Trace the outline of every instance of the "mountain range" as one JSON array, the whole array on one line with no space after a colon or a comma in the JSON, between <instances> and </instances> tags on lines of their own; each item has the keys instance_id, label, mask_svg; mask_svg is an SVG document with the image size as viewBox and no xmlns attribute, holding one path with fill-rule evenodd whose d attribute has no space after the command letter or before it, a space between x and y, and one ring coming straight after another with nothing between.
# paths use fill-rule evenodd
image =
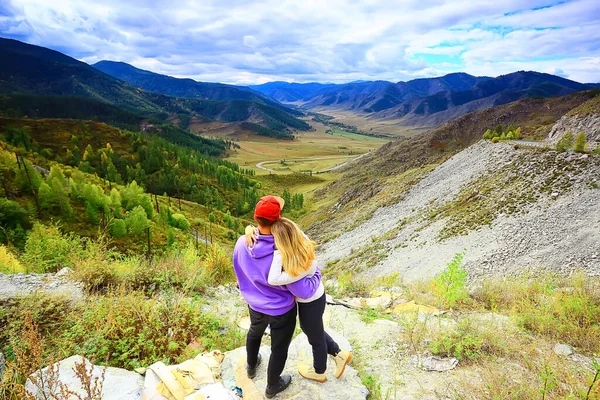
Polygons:
<instances>
[{"instance_id":1,"label":"mountain range","mask_svg":"<svg viewBox=\"0 0 600 400\"><path fill-rule=\"evenodd\" d=\"M417 79L406 82L371 81L342 84L329 84L317 86L313 83L304 84L280 82L274 82L251 87L255 90L271 96L278 101L294 103L308 109L318 110L326 113L326 109L331 109L351 111L369 118L385 120L398 120L399 124L409 126L434 127L470 112L498 105L506 104L519 99L531 97L547 97L560 96L592 88L597 84L583 84L553 75L530 71L520 71L494 78L490 77L478 77L463 73L453 73L441 77Z\"/></svg>"},{"instance_id":2,"label":"mountain range","mask_svg":"<svg viewBox=\"0 0 600 400\"><path fill-rule=\"evenodd\" d=\"M599 84L584 84L553 75L530 71L521 71L496 77L478 77L463 73L453 73L441 77L416 79L405 82L371 81L358 81L344 84L272 82L246 87L176 78L140 69L122 62L101 61L91 66L56 51L8 39L0 39L0 54L5 61L0 66L0 94L3 94L0 104L30 117L54 117L60 106L50 107L55 102L64 103L66 97L86 98L80 102L70 99L70 109L59 111L61 117L81 118L109 114L113 119L116 114L129 124L144 117L155 117L162 121L176 114L194 117L201 121L243 122L256 130L276 137L275 132L310 129L310 125L298 118L304 114L297 107L327 113L328 110L351 112L370 119L388 121L401 126L425 128L433 128L470 112L508 103L524 98L561 96L595 87ZM60 96L44 99L39 96Z\"/></svg>"},{"instance_id":3,"label":"mountain range","mask_svg":"<svg viewBox=\"0 0 600 400\"><path fill-rule=\"evenodd\" d=\"M216 120L228 122L251 122L276 131L291 129L309 130L307 123L297 118L301 113L250 91L224 85L214 84L212 90L203 92L194 98L186 97L177 97L163 93L149 91L105 73L98 69L56 51L10 39L0 39L0 57L4 60L0 65L0 94L3 94L3 102L9 106L24 103L14 99L15 96L28 96L32 102L47 104L47 100L40 100L39 96L52 96L85 98L86 110L73 110L72 118L89 118L94 115L94 108L104 108L109 105L140 116L154 117L165 122L169 115L182 114L206 120ZM197 87L202 85L186 80L185 85ZM173 82L179 83L180 79L168 78ZM180 93L190 93L191 88ZM47 118L54 115L40 115ZM169 90L170 94L176 90Z\"/></svg>"}]
</instances>

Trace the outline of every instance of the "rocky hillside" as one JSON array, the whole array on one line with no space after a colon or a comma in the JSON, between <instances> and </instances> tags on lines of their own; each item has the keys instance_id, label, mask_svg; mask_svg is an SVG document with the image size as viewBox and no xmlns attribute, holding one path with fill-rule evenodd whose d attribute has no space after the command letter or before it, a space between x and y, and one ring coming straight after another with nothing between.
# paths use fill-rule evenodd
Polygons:
<instances>
[{"instance_id":1,"label":"rocky hillside","mask_svg":"<svg viewBox=\"0 0 600 400\"><path fill-rule=\"evenodd\" d=\"M375 152L348 166L343 177L317 193L316 197L322 206L303 221L310 226L310 233L320 240L327 240L369 218L378 208L395 204L405 196L406 191L433 168L458 152L479 141L485 129L494 129L497 125L521 127L523 139L545 139L553 126L561 117L590 99L592 93L583 92L561 97L548 99L527 99L471 113L408 140L392 142L383 146Z\"/></svg>"},{"instance_id":2,"label":"rocky hillside","mask_svg":"<svg viewBox=\"0 0 600 400\"><path fill-rule=\"evenodd\" d=\"M595 97L587 101L564 116L553 126L551 131L548 136L548 140L552 143L557 143L568 131L576 135L581 132L584 132L587 140L591 146L596 146L600 141L600 95L596 95Z\"/></svg>"},{"instance_id":3,"label":"rocky hillside","mask_svg":"<svg viewBox=\"0 0 600 400\"><path fill-rule=\"evenodd\" d=\"M370 218L321 246L320 260L330 266L353 271L366 277L391 275L397 273L406 280L419 280L434 277L456 253L465 252L465 266L473 279L495 275L512 275L530 269L547 269L551 271L568 273L580 268L593 275L600 274L600 203L600 157L594 156L516 148L511 145L480 142L457 154L426 174L397 203L378 209Z\"/></svg>"},{"instance_id":4,"label":"rocky hillside","mask_svg":"<svg viewBox=\"0 0 600 400\"><path fill-rule=\"evenodd\" d=\"M572 118L576 110L587 109L596 99L588 92L549 100L530 99L469 114L412 140L388 144L373 154L350 166L342 179L316 194L325 205L305 223L312 224L308 231L322 242L320 260L338 271L352 270L364 277L384 276L396 273L407 279L432 278L455 254L466 250L465 263L472 278L494 274L503 275L531 268L543 268L567 272L580 267L591 273L600 273L600 253L598 231L600 204L600 158L591 154L558 153L508 144L478 143L484 130L498 124L520 126L526 138L545 138L558 120L564 116Z\"/></svg>"}]
</instances>

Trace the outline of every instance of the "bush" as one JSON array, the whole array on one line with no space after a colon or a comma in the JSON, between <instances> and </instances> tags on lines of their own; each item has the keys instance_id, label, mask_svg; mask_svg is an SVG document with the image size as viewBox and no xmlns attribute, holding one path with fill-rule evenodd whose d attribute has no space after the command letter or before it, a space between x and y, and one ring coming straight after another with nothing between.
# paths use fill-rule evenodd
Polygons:
<instances>
[{"instance_id":1,"label":"bush","mask_svg":"<svg viewBox=\"0 0 600 400\"><path fill-rule=\"evenodd\" d=\"M114 219L111 221L110 228L110 235L113 237L117 238L124 237L127 233L127 227L125 221L121 219Z\"/></svg>"},{"instance_id":2,"label":"bush","mask_svg":"<svg viewBox=\"0 0 600 400\"><path fill-rule=\"evenodd\" d=\"M462 265L464 253L458 253L447 265L445 270L436 276L436 277L433 281L433 290L436 295L438 302L442 304L444 308L453 307L459 303L468 299L469 297L466 287L466 282L469 275Z\"/></svg>"},{"instance_id":3,"label":"bush","mask_svg":"<svg viewBox=\"0 0 600 400\"><path fill-rule=\"evenodd\" d=\"M25 268L10 251L9 249L2 245L0 245L0 273L8 274L15 273L22 273L27 272Z\"/></svg>"},{"instance_id":4,"label":"bush","mask_svg":"<svg viewBox=\"0 0 600 400\"><path fill-rule=\"evenodd\" d=\"M5 198L0 198L0 243L4 243L11 242L18 247L20 247L24 244L23 229L30 229L31 225L27 211L22 206L16 202Z\"/></svg>"},{"instance_id":5,"label":"bush","mask_svg":"<svg viewBox=\"0 0 600 400\"><path fill-rule=\"evenodd\" d=\"M63 267L72 266L72 256L81 251L81 240L72 233L64 235L62 234L58 225L45 226L40 223L35 223L25 245L24 253L22 259L29 271L41 273L54 272Z\"/></svg>"},{"instance_id":6,"label":"bush","mask_svg":"<svg viewBox=\"0 0 600 400\"><path fill-rule=\"evenodd\" d=\"M575 139L575 143L573 149L576 152L580 152L578 153L584 152L586 144L586 137L584 132L583 131L579 133Z\"/></svg>"},{"instance_id":7,"label":"bush","mask_svg":"<svg viewBox=\"0 0 600 400\"><path fill-rule=\"evenodd\" d=\"M490 129L487 129L483 135L483 139L490 140L491 140L493 136L492 137L492 133Z\"/></svg>"},{"instance_id":8,"label":"bush","mask_svg":"<svg viewBox=\"0 0 600 400\"><path fill-rule=\"evenodd\" d=\"M210 285L216 286L231 282L235 279L235 277L231 258L227 252L221 247L213 243L209 248L202 261L203 267L203 279Z\"/></svg>"},{"instance_id":9,"label":"bush","mask_svg":"<svg viewBox=\"0 0 600 400\"><path fill-rule=\"evenodd\" d=\"M498 143L500 140L500 138L496 136L497 137L493 137L492 139L492 143Z\"/></svg>"},{"instance_id":10,"label":"bush","mask_svg":"<svg viewBox=\"0 0 600 400\"><path fill-rule=\"evenodd\" d=\"M125 221L129 232L135 235L141 235L145 233L146 229L150 227L150 222L145 211L142 207L138 205L131 211Z\"/></svg>"},{"instance_id":11,"label":"bush","mask_svg":"<svg viewBox=\"0 0 600 400\"><path fill-rule=\"evenodd\" d=\"M467 319L462 319L454 329L445 329L429 343L429 349L433 354L448 357L455 357L462 361L472 361L480 358L487 354L493 354L501 356L503 352L503 346L496 332L484 331L481 325L477 326L474 321Z\"/></svg>"},{"instance_id":12,"label":"bush","mask_svg":"<svg viewBox=\"0 0 600 400\"><path fill-rule=\"evenodd\" d=\"M473 295L474 299L484 305L486 309L496 312L508 313L515 316L519 325L531 332L549 337L557 341L575 346L585 352L596 353L600 351L600 282L589 278L584 273L575 273L571 278L561 278L554 276L543 276L515 278L485 282Z\"/></svg>"},{"instance_id":13,"label":"bush","mask_svg":"<svg viewBox=\"0 0 600 400\"><path fill-rule=\"evenodd\" d=\"M556 150L560 152L563 152L568 150L572 148L573 144L573 139L574 141L573 135L571 132L567 132L558 142L556 145Z\"/></svg>"},{"instance_id":14,"label":"bush","mask_svg":"<svg viewBox=\"0 0 600 400\"><path fill-rule=\"evenodd\" d=\"M180 214L172 214L170 220L171 227L172 226L178 228L184 231L188 231L189 230L191 225L184 215Z\"/></svg>"},{"instance_id":15,"label":"bush","mask_svg":"<svg viewBox=\"0 0 600 400\"><path fill-rule=\"evenodd\" d=\"M197 337L201 338L203 345L208 348L219 348L224 351L241 344L240 335L232 329L228 335L222 335L218 332L220 323L211 316L202 312L199 304L183 296L165 297L161 299L148 298L142 292L114 293L109 296L99 296L90 300L85 308L72 316L73 325L63 335L68 344L70 354L94 354L100 360L108 359L108 365L127 368L145 367L157 361L162 361L168 364L179 362L186 346ZM165 334L168 327L169 335Z\"/></svg>"}]
</instances>

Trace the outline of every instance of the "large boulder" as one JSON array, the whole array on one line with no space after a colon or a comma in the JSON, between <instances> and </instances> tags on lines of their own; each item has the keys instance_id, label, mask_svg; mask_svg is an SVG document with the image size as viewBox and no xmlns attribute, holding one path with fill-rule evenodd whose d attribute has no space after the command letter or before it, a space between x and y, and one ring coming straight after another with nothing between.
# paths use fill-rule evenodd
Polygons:
<instances>
[{"instance_id":1,"label":"large boulder","mask_svg":"<svg viewBox=\"0 0 600 400\"><path fill-rule=\"evenodd\" d=\"M86 370L91 371L89 375L93 384L96 379L100 380L105 367L95 366L88 360L76 354L53 365L53 372L47 367L34 373L27 381L25 387L28 393L36 399L43 399L50 398L50 392L60 396L60 388L57 383L85 398L86 394L80 378L75 374L75 367L85 362ZM102 400L138 400L142 398L142 392L144 385L144 378L138 373L119 368L107 367L102 386ZM64 400L78 399L73 395Z\"/></svg>"},{"instance_id":2,"label":"large boulder","mask_svg":"<svg viewBox=\"0 0 600 400\"><path fill-rule=\"evenodd\" d=\"M365 400L369 392L363 384L355 369L348 365L342 377L337 379L332 375L336 364L329 358L327 373L327 381L322 384L302 378L297 371L297 367L300 363L312 365L312 349L305 334L302 333L293 340L289 349L288 359L284 371L292 376L292 383L290 387L276 397L276 399L315 400ZM235 369L239 362L245 365L246 357L245 346L226 353L222 366L222 376L225 383L235 382ZM257 374L253 381L260 393L264 393L266 386L266 372L271 349L267 346L262 346L260 350L262 357L262 363L257 370ZM327 331L343 350L351 350L351 345L345 338L333 331Z\"/></svg>"}]
</instances>

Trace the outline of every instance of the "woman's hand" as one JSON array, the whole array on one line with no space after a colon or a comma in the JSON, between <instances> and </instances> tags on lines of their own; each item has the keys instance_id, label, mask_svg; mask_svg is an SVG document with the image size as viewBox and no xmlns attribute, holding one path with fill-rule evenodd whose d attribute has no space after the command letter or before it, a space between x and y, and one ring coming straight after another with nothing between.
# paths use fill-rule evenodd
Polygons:
<instances>
[{"instance_id":1,"label":"woman's hand","mask_svg":"<svg viewBox=\"0 0 600 400\"><path fill-rule=\"evenodd\" d=\"M256 242L257 242L258 238L258 229L252 225L248 225L245 229L245 237L246 243L248 247L253 247Z\"/></svg>"}]
</instances>

